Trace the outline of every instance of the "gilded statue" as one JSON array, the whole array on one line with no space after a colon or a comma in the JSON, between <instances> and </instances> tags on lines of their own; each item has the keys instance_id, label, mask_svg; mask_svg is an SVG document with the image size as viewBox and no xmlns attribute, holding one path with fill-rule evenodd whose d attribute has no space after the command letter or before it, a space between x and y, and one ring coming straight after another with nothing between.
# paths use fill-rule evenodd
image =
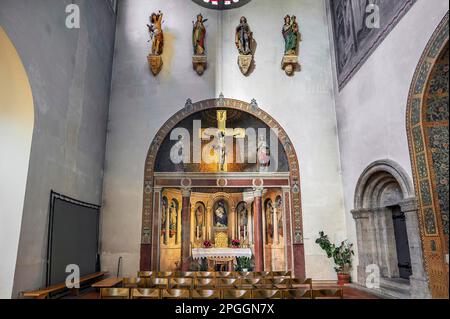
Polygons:
<instances>
[{"instance_id":1,"label":"gilded statue","mask_svg":"<svg viewBox=\"0 0 450 319\"><path fill-rule=\"evenodd\" d=\"M194 22L193 31L193 46L194 54L197 55L204 55L206 51L206 46L205 42L206 34L206 29L204 25L204 23L209 20L208 19L204 19L202 15L198 13L196 22Z\"/></svg>"},{"instance_id":2,"label":"gilded statue","mask_svg":"<svg viewBox=\"0 0 450 319\"><path fill-rule=\"evenodd\" d=\"M195 22L193 22L193 35L192 33L193 49L194 54L193 57L193 66L196 71L198 75L202 75L207 67L206 46L206 28L204 24L208 20L203 18L202 14L198 14Z\"/></svg>"},{"instance_id":3,"label":"gilded statue","mask_svg":"<svg viewBox=\"0 0 450 319\"><path fill-rule=\"evenodd\" d=\"M152 45L152 49L151 51L153 55L160 55L163 53L164 41L164 36L162 28L163 18L163 13L159 10L158 13L152 13L150 17L150 25L147 24L150 33Z\"/></svg>"},{"instance_id":4,"label":"gilded statue","mask_svg":"<svg viewBox=\"0 0 450 319\"><path fill-rule=\"evenodd\" d=\"M247 23L247 18L243 16L240 20L240 23L236 29L235 42L237 48L239 52L239 54L244 55L250 55L252 54L251 45L253 38L253 34L250 29L248 22Z\"/></svg>"},{"instance_id":5,"label":"gilded statue","mask_svg":"<svg viewBox=\"0 0 450 319\"><path fill-rule=\"evenodd\" d=\"M284 24L282 30L282 34L285 42L284 55L282 63L282 68L286 73L289 76L293 75L296 70L300 69L298 53L299 49L298 48L299 43L301 40L301 35L299 31L299 27L296 16L286 15L284 19Z\"/></svg>"},{"instance_id":6,"label":"gilded statue","mask_svg":"<svg viewBox=\"0 0 450 319\"><path fill-rule=\"evenodd\" d=\"M150 17L150 24L151 25L147 24L148 29L150 33L151 49L151 53L148 57L148 61L150 69L154 76L158 74L162 68L163 62L161 55L162 55L164 46L164 36L162 28L163 20L163 15L161 11L158 11L158 13L152 13Z\"/></svg>"},{"instance_id":7,"label":"gilded statue","mask_svg":"<svg viewBox=\"0 0 450 319\"><path fill-rule=\"evenodd\" d=\"M238 62L239 67L241 71L244 75L248 75L252 68L253 62L253 54L252 50L253 34L251 31L248 23L246 17L241 17L239 25L236 27L235 40L235 44L237 48L239 53Z\"/></svg>"},{"instance_id":8,"label":"gilded statue","mask_svg":"<svg viewBox=\"0 0 450 319\"><path fill-rule=\"evenodd\" d=\"M285 42L285 55L298 55L297 50L299 39L299 27L295 16L290 17L288 14L284 19L285 21L282 32Z\"/></svg>"}]
</instances>

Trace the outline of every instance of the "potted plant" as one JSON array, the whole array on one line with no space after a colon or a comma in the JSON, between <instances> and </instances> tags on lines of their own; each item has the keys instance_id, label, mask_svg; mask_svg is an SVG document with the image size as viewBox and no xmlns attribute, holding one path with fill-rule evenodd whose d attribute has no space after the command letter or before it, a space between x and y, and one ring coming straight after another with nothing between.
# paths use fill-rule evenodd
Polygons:
<instances>
[{"instance_id":1,"label":"potted plant","mask_svg":"<svg viewBox=\"0 0 450 319\"><path fill-rule=\"evenodd\" d=\"M237 257L236 260L237 263L236 270L237 271L247 272L251 270L252 268L252 263L251 258L245 257Z\"/></svg>"},{"instance_id":2,"label":"potted plant","mask_svg":"<svg viewBox=\"0 0 450 319\"><path fill-rule=\"evenodd\" d=\"M343 285L350 282L350 271L352 267L352 257L354 254L353 248L353 244L352 244L346 240L342 242L339 246L331 243L327 235L325 235L323 231L319 232L320 238L316 239L316 243L326 252L328 258L333 258L334 262L336 266L334 268L337 273L338 279L338 284L342 286Z\"/></svg>"}]
</instances>

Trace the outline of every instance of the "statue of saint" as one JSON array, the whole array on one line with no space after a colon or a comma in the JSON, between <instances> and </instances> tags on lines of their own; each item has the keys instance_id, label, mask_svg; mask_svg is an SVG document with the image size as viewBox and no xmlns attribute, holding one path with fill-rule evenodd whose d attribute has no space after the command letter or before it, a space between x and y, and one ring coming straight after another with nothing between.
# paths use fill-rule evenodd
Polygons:
<instances>
[{"instance_id":1,"label":"statue of saint","mask_svg":"<svg viewBox=\"0 0 450 319\"><path fill-rule=\"evenodd\" d=\"M239 226L240 236L245 239L247 237L248 227L248 214L247 205L246 203L242 203L238 206Z\"/></svg>"},{"instance_id":2,"label":"statue of saint","mask_svg":"<svg viewBox=\"0 0 450 319\"><path fill-rule=\"evenodd\" d=\"M227 213L224 202L223 201L219 201L217 204L217 206L214 211L214 223L215 227L224 228L228 227L227 214Z\"/></svg>"},{"instance_id":3,"label":"statue of saint","mask_svg":"<svg viewBox=\"0 0 450 319\"><path fill-rule=\"evenodd\" d=\"M274 214L274 208L271 200L268 200L267 204L266 205L266 223L267 237L267 241L268 243L272 243L274 232L273 218Z\"/></svg>"},{"instance_id":4,"label":"statue of saint","mask_svg":"<svg viewBox=\"0 0 450 319\"><path fill-rule=\"evenodd\" d=\"M177 227L178 213L177 208L174 202L172 202L170 208L169 207L170 223L170 237L172 238L177 232Z\"/></svg>"},{"instance_id":5,"label":"statue of saint","mask_svg":"<svg viewBox=\"0 0 450 319\"><path fill-rule=\"evenodd\" d=\"M164 37L162 27L163 20L163 15L161 11L158 11L158 13L152 13L151 17L150 18L150 25L147 24L150 33L152 45L152 54L155 55L161 55L163 51L164 43Z\"/></svg>"},{"instance_id":6,"label":"statue of saint","mask_svg":"<svg viewBox=\"0 0 450 319\"><path fill-rule=\"evenodd\" d=\"M259 170L267 170L267 169L270 165L270 150L264 136L260 136L259 138L257 150L257 156L259 168Z\"/></svg>"},{"instance_id":7,"label":"statue of saint","mask_svg":"<svg viewBox=\"0 0 450 319\"><path fill-rule=\"evenodd\" d=\"M209 20L202 18L204 17L200 14L197 15L197 20L194 24L193 29L193 46L194 54L197 55L204 55L206 51L205 41L206 33L206 29L203 23Z\"/></svg>"},{"instance_id":8,"label":"statue of saint","mask_svg":"<svg viewBox=\"0 0 450 319\"><path fill-rule=\"evenodd\" d=\"M198 205L195 212L196 224L196 230L195 228L196 236L197 238L201 238L203 235L204 217L204 208L202 205Z\"/></svg>"},{"instance_id":9,"label":"statue of saint","mask_svg":"<svg viewBox=\"0 0 450 319\"><path fill-rule=\"evenodd\" d=\"M285 23L282 30L283 36L285 40L285 55L297 55L297 49L299 38L299 27L295 16L289 17L291 16L287 15L284 20L285 20Z\"/></svg>"},{"instance_id":10,"label":"statue of saint","mask_svg":"<svg viewBox=\"0 0 450 319\"><path fill-rule=\"evenodd\" d=\"M253 37L253 33L252 33L248 24L247 21L246 17L241 17L240 22L240 23L236 29L235 43L240 55L250 55L252 54L251 45Z\"/></svg>"},{"instance_id":11,"label":"statue of saint","mask_svg":"<svg viewBox=\"0 0 450 319\"><path fill-rule=\"evenodd\" d=\"M168 221L168 207L167 198L165 197L163 197L162 203L162 207L161 226L161 235L164 236L164 242L167 243L166 240L165 231L166 233L166 224Z\"/></svg>"}]
</instances>

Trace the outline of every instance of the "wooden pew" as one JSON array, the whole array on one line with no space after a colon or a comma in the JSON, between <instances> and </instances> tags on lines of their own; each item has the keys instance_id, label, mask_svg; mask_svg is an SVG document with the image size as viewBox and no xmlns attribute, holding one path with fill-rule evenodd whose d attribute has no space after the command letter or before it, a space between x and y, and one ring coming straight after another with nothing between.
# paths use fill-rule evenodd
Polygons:
<instances>
[{"instance_id":1,"label":"wooden pew","mask_svg":"<svg viewBox=\"0 0 450 319\"><path fill-rule=\"evenodd\" d=\"M99 281L91 285L92 287L97 289L104 288L113 288L122 283L123 279L124 278L111 277Z\"/></svg>"},{"instance_id":2,"label":"wooden pew","mask_svg":"<svg viewBox=\"0 0 450 319\"><path fill-rule=\"evenodd\" d=\"M68 289L65 283L61 283L55 285L38 290L25 292L21 293L24 297L38 299L44 299L48 298L50 294L63 291L63 290ZM102 278L108 272L98 272L96 273L81 277L79 281L80 286L84 283ZM72 293L76 294L78 291L77 287L72 289L70 289Z\"/></svg>"}]
</instances>

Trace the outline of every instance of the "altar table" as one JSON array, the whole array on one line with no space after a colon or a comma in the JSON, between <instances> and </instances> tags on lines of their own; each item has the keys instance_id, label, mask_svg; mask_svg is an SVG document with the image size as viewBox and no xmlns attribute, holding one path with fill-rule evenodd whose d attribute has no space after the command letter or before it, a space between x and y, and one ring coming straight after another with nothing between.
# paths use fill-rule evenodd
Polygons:
<instances>
[{"instance_id":1,"label":"altar table","mask_svg":"<svg viewBox=\"0 0 450 319\"><path fill-rule=\"evenodd\" d=\"M204 258L228 258L232 257L234 258L239 257L243 257L252 258L252 252L250 248L192 248L192 259L196 260Z\"/></svg>"},{"instance_id":2,"label":"altar table","mask_svg":"<svg viewBox=\"0 0 450 319\"><path fill-rule=\"evenodd\" d=\"M236 263L236 258L243 257L252 258L252 252L250 248L192 248L192 259L201 261L199 260L206 258L208 261L208 270L215 270L217 265L223 266L228 265L228 269L229 271L233 270ZM212 261L213 265L210 264Z\"/></svg>"}]
</instances>

